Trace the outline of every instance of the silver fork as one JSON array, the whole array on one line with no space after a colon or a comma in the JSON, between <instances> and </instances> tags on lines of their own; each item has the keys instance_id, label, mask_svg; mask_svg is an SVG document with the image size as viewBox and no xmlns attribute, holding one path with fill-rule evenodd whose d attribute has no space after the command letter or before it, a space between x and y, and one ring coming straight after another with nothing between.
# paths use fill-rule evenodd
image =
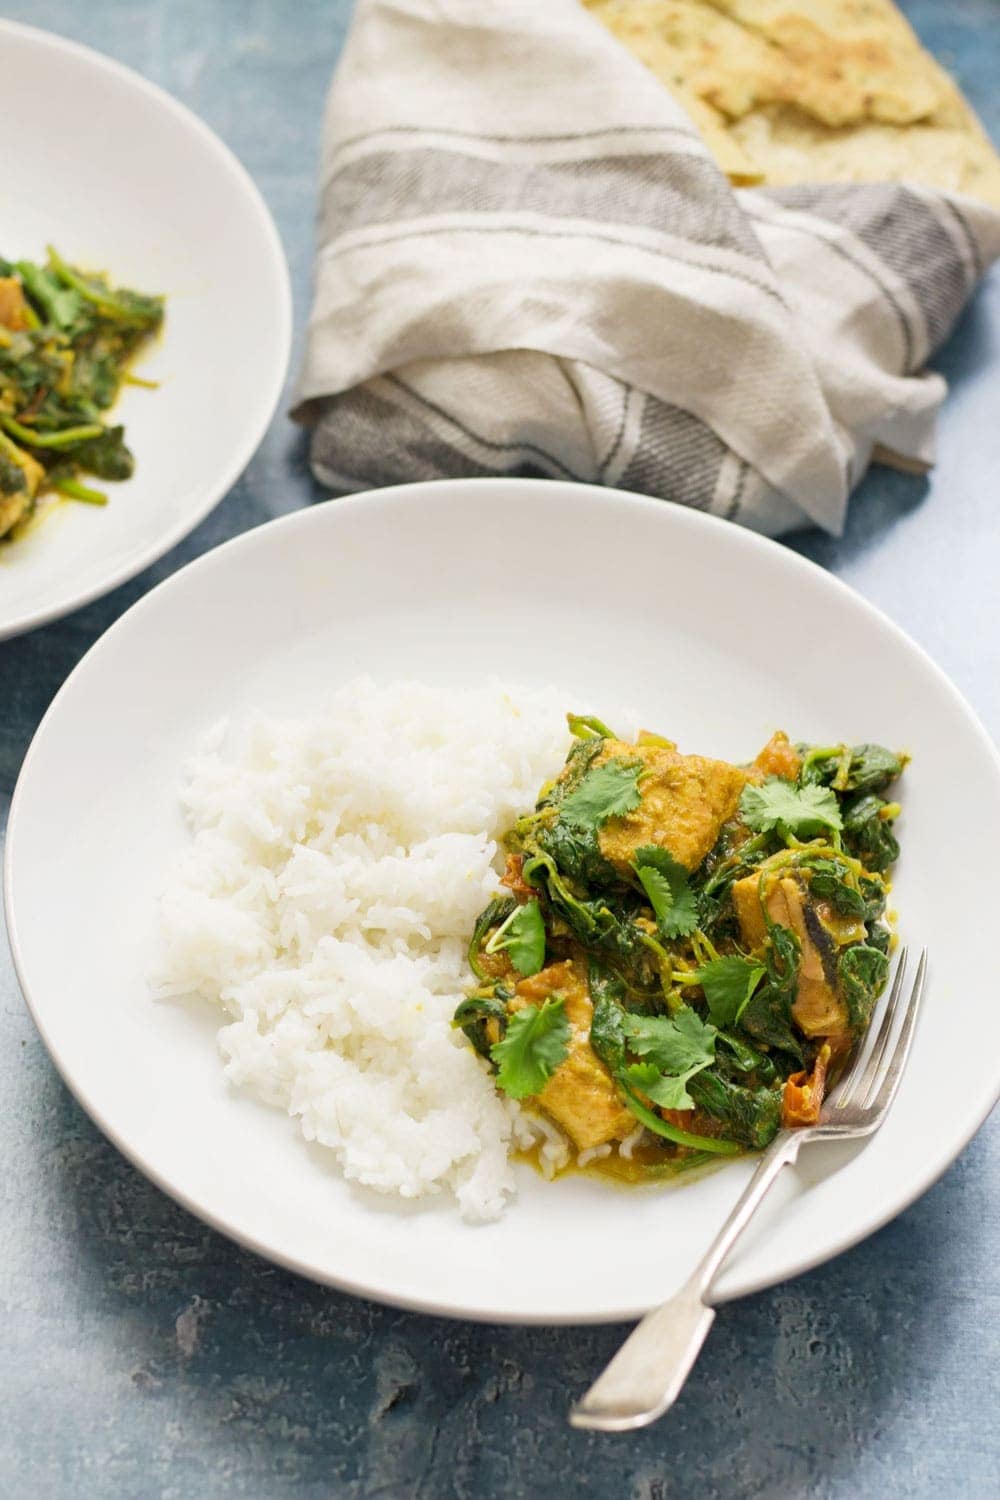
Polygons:
<instances>
[{"instance_id":1,"label":"silver fork","mask_svg":"<svg viewBox=\"0 0 1000 1500\"><path fill-rule=\"evenodd\" d=\"M914 981L902 1004L907 952L903 948L878 1029L870 1046L862 1049L849 1072L823 1106L817 1125L781 1130L764 1154L750 1182L689 1281L668 1301L645 1316L585 1396L572 1408L569 1420L574 1427L608 1431L626 1431L646 1426L661 1416L677 1398L715 1318L715 1309L708 1301L715 1276L784 1166L794 1162L802 1145L817 1140L844 1140L872 1135L882 1123L896 1095L909 1052L925 980L927 955L923 949Z\"/></svg>"}]
</instances>

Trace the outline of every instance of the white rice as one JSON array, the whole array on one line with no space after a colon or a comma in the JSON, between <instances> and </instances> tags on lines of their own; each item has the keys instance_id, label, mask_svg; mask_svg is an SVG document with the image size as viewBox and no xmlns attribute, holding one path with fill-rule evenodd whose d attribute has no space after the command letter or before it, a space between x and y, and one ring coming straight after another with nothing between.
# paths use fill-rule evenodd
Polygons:
<instances>
[{"instance_id":1,"label":"white rice","mask_svg":"<svg viewBox=\"0 0 1000 1500\"><path fill-rule=\"evenodd\" d=\"M631 1133L618 1143L618 1152L621 1157L630 1161L635 1147L645 1134L645 1127L641 1124Z\"/></svg>"},{"instance_id":2,"label":"white rice","mask_svg":"<svg viewBox=\"0 0 1000 1500\"><path fill-rule=\"evenodd\" d=\"M578 1168L582 1169L596 1161L604 1159L612 1154L612 1145L608 1142L584 1150L577 1155L576 1164Z\"/></svg>"},{"instance_id":3,"label":"white rice","mask_svg":"<svg viewBox=\"0 0 1000 1500\"><path fill-rule=\"evenodd\" d=\"M297 1118L305 1138L331 1148L348 1179L408 1198L451 1191L468 1219L495 1218L514 1186L507 1152L542 1135L542 1169L552 1172L567 1159L566 1142L497 1094L488 1069L449 1022L470 981L465 951L474 918L497 888L498 840L564 759L568 741L562 697L486 685L452 692L409 682L382 688L363 678L340 689L316 716L293 721L258 718L234 732L220 725L187 764L181 797L194 839L168 880L162 898L162 954L153 984L159 997L196 994L218 1004L228 1018L218 1034L228 1079Z\"/></svg>"}]
</instances>

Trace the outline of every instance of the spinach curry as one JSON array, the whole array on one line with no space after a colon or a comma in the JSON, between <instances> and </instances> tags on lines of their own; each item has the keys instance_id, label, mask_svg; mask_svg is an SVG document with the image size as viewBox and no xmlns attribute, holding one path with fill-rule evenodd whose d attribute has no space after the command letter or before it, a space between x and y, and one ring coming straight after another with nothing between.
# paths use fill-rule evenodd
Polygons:
<instances>
[{"instance_id":1,"label":"spinach curry","mask_svg":"<svg viewBox=\"0 0 1000 1500\"><path fill-rule=\"evenodd\" d=\"M13 263L0 256L0 539L12 540L35 512L40 497L49 492L95 505L106 504L106 493L80 480L81 473L111 482L130 478L134 468L134 457L125 443L123 425L106 425L101 416L115 402L122 384L151 385L127 372L130 361L163 324L164 298L112 286L104 275L86 273L68 263L50 246L45 266L23 260Z\"/></svg>"},{"instance_id":2,"label":"spinach curry","mask_svg":"<svg viewBox=\"0 0 1000 1500\"><path fill-rule=\"evenodd\" d=\"M581 1154L627 1146L649 1176L766 1145L780 1127L815 1122L824 1096L867 1027L887 975L890 932L883 922L890 868L900 851L892 827L900 806L883 795L902 771L907 758L876 745L796 746L777 732L749 767L679 753L673 742L646 732L627 744L597 719L569 716L574 741L563 770L507 835L506 894L491 901L476 922L468 955L478 984L459 1006L454 1020L494 1069L498 1088L545 1111Z\"/></svg>"}]
</instances>

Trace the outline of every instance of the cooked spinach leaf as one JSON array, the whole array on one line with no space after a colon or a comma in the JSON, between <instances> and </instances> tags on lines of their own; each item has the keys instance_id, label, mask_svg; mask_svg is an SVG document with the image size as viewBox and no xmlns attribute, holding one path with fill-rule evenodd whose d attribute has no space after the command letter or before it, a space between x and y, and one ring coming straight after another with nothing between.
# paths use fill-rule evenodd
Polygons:
<instances>
[{"instance_id":1,"label":"cooked spinach leaf","mask_svg":"<svg viewBox=\"0 0 1000 1500\"><path fill-rule=\"evenodd\" d=\"M725 1050L720 1053L717 1046L716 1061L719 1068L727 1078L734 1073L742 1075L752 1074L760 1083L772 1083L778 1074L774 1060L767 1054L731 1032L719 1030L716 1044L722 1044Z\"/></svg>"},{"instance_id":2,"label":"cooked spinach leaf","mask_svg":"<svg viewBox=\"0 0 1000 1500\"><path fill-rule=\"evenodd\" d=\"M471 968L478 979L485 980L489 977L489 972L481 963L480 954L486 934L492 929L498 927L507 920L517 907L517 901L512 897L499 896L490 901L480 914L474 927L468 950L468 960Z\"/></svg>"},{"instance_id":3,"label":"cooked spinach leaf","mask_svg":"<svg viewBox=\"0 0 1000 1500\"><path fill-rule=\"evenodd\" d=\"M600 965L592 962L589 967L588 982L593 1008L590 1035L590 1043L595 1053L615 1078L620 1077L626 1067L626 1054L624 1025L626 1013L623 1008L624 987L620 980L610 974Z\"/></svg>"},{"instance_id":4,"label":"cooked spinach leaf","mask_svg":"<svg viewBox=\"0 0 1000 1500\"><path fill-rule=\"evenodd\" d=\"M617 872L604 857L598 843L598 828L580 826L560 816L557 821L547 825L541 825L526 849L542 851L550 857L563 875L582 886L609 886L619 882Z\"/></svg>"},{"instance_id":5,"label":"cooked spinach leaf","mask_svg":"<svg viewBox=\"0 0 1000 1500\"><path fill-rule=\"evenodd\" d=\"M738 955L720 958L705 964L691 979L702 987L712 1020L719 1027L731 1026L738 1021L766 971L765 967Z\"/></svg>"},{"instance_id":6,"label":"cooked spinach leaf","mask_svg":"<svg viewBox=\"0 0 1000 1500\"><path fill-rule=\"evenodd\" d=\"M812 893L821 899L827 901L839 914L865 920L867 913L867 904L861 892L849 883L850 873L848 867L840 861L824 859L812 861L808 866L809 882Z\"/></svg>"},{"instance_id":7,"label":"cooked spinach leaf","mask_svg":"<svg viewBox=\"0 0 1000 1500\"><path fill-rule=\"evenodd\" d=\"M890 930L880 923L868 923L868 930L867 945L875 948L887 957L891 940Z\"/></svg>"},{"instance_id":8,"label":"cooked spinach leaf","mask_svg":"<svg viewBox=\"0 0 1000 1500\"><path fill-rule=\"evenodd\" d=\"M908 757L892 752L882 745L867 743L855 746L800 747L805 753L802 774L803 783L830 785L836 792L881 791L900 775Z\"/></svg>"},{"instance_id":9,"label":"cooked spinach leaf","mask_svg":"<svg viewBox=\"0 0 1000 1500\"><path fill-rule=\"evenodd\" d=\"M878 921L885 911L887 894L885 883L878 874L862 874L859 878L858 886L865 903L865 921L870 925Z\"/></svg>"},{"instance_id":10,"label":"cooked spinach leaf","mask_svg":"<svg viewBox=\"0 0 1000 1500\"><path fill-rule=\"evenodd\" d=\"M846 948L839 954L838 975L842 992L847 1003L852 1026L858 1033L869 1024L875 1004L884 987L888 972L888 960L885 953L870 944L857 944Z\"/></svg>"},{"instance_id":11,"label":"cooked spinach leaf","mask_svg":"<svg viewBox=\"0 0 1000 1500\"><path fill-rule=\"evenodd\" d=\"M84 441L74 448L72 456L75 463L84 471L106 480L119 481L130 478L135 468L134 456L124 442L124 426L119 425L102 430L100 435Z\"/></svg>"},{"instance_id":12,"label":"cooked spinach leaf","mask_svg":"<svg viewBox=\"0 0 1000 1500\"><path fill-rule=\"evenodd\" d=\"M507 1014L506 1001L511 993L498 986L491 995L473 995L462 1001L456 1009L453 1021L466 1035L478 1053L489 1060L491 1055L491 1044L487 1027L491 1021L502 1031L506 1023Z\"/></svg>"},{"instance_id":13,"label":"cooked spinach leaf","mask_svg":"<svg viewBox=\"0 0 1000 1500\"><path fill-rule=\"evenodd\" d=\"M863 744L854 748L844 790L851 791L881 791L900 775L906 763L906 758L876 744Z\"/></svg>"},{"instance_id":14,"label":"cooked spinach leaf","mask_svg":"<svg viewBox=\"0 0 1000 1500\"><path fill-rule=\"evenodd\" d=\"M801 1064L803 1060L801 1048L793 1030L792 1009L797 993L800 947L798 937L789 929L771 924L765 955L767 971L766 981L754 993L742 1012L740 1024L744 1031L759 1042L788 1054Z\"/></svg>"},{"instance_id":15,"label":"cooked spinach leaf","mask_svg":"<svg viewBox=\"0 0 1000 1500\"><path fill-rule=\"evenodd\" d=\"M781 1124L782 1089L769 1087L750 1088L730 1082L707 1069L691 1079L689 1091L697 1107L723 1123L735 1141L751 1149L763 1149L773 1138Z\"/></svg>"},{"instance_id":16,"label":"cooked spinach leaf","mask_svg":"<svg viewBox=\"0 0 1000 1500\"><path fill-rule=\"evenodd\" d=\"M899 856L899 845L892 829L894 804L889 804L874 793L864 793L850 800L844 806L844 820L845 842L849 850L871 870L883 873Z\"/></svg>"},{"instance_id":17,"label":"cooked spinach leaf","mask_svg":"<svg viewBox=\"0 0 1000 1500\"><path fill-rule=\"evenodd\" d=\"M525 859L522 869L522 877L525 882L537 888L545 888L551 905L583 943L599 938L611 915L609 910L605 919L606 903L578 899L560 872L553 857L544 849Z\"/></svg>"}]
</instances>

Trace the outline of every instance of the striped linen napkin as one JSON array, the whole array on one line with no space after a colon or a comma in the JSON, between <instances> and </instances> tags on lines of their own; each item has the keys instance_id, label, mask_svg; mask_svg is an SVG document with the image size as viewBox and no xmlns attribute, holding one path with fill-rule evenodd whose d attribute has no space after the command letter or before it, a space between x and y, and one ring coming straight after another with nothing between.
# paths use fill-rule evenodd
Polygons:
<instances>
[{"instance_id":1,"label":"striped linen napkin","mask_svg":"<svg viewBox=\"0 0 1000 1500\"><path fill-rule=\"evenodd\" d=\"M338 491L437 477L513 474L579 479L664 497L774 534L813 522L838 534L850 492L874 457L909 469L929 466L945 381L925 368L1000 246L1000 214L968 197L910 185L825 185L733 190L684 113L659 82L574 0L360 0L327 103L315 299L294 415L312 426L311 461L318 480Z\"/></svg>"}]
</instances>

